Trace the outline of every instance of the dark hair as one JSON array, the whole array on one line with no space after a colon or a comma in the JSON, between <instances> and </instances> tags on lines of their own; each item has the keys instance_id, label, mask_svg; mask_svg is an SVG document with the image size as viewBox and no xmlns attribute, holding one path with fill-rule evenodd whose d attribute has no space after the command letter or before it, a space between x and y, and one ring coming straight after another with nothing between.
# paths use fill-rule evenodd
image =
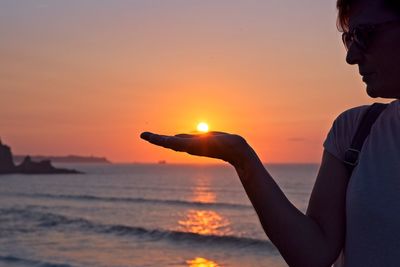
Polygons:
<instances>
[{"instance_id":1,"label":"dark hair","mask_svg":"<svg viewBox=\"0 0 400 267\"><path fill-rule=\"evenodd\" d=\"M353 0L337 0L337 7L338 11L337 26L340 31L348 31L349 27L350 6L355 1ZM398 0L383 0L386 6L389 8L394 10L400 14L400 1Z\"/></svg>"},{"instance_id":2,"label":"dark hair","mask_svg":"<svg viewBox=\"0 0 400 267\"><path fill-rule=\"evenodd\" d=\"M348 29L349 15L351 0L337 0L337 4L336 5L338 10L337 25L338 29L341 31L347 31Z\"/></svg>"}]
</instances>

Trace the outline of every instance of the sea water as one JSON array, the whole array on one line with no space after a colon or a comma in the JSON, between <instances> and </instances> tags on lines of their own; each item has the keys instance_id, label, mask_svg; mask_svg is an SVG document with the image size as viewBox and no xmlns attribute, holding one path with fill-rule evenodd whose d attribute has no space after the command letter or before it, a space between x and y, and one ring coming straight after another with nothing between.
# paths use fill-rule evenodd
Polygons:
<instances>
[{"instance_id":1,"label":"sea water","mask_svg":"<svg viewBox=\"0 0 400 267\"><path fill-rule=\"evenodd\" d=\"M233 168L227 165L116 164L104 165L68 165L86 173L77 175L0 175L0 266L80 267L164 266L213 267L220 266L265 266L274 267L287 266L278 251L266 236ZM268 165L267 168L289 199L296 207L305 212L317 171L318 165Z\"/></svg>"}]
</instances>

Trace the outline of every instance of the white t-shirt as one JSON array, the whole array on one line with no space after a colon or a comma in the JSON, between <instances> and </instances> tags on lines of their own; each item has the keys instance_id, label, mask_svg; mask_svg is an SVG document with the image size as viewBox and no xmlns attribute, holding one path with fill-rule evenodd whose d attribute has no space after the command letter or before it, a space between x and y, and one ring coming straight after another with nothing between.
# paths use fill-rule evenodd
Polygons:
<instances>
[{"instance_id":1,"label":"white t-shirt","mask_svg":"<svg viewBox=\"0 0 400 267\"><path fill-rule=\"evenodd\" d=\"M348 185L346 199L346 235L344 251L344 263L346 267L391 266L400 266L400 99L391 102L376 121L372 128L369 136L365 141L359 157L359 162L353 172ZM343 112L335 121L324 143L324 148L334 156L343 161L345 152L349 146L362 117L368 106L360 106Z\"/></svg>"}]
</instances>

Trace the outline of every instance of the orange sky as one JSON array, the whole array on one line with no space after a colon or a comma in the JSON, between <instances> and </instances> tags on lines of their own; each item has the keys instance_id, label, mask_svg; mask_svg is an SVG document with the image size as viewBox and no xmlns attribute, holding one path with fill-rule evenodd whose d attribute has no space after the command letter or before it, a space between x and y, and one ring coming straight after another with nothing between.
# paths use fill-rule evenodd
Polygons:
<instances>
[{"instance_id":1,"label":"orange sky","mask_svg":"<svg viewBox=\"0 0 400 267\"><path fill-rule=\"evenodd\" d=\"M345 52L335 25L335 1L307 0L238 1L232 0L210 1L181 0L157 1L40 1L21 2L9 0L0 2L0 31L2 38L0 45L0 137L18 154L66 155L71 154L105 156L116 162L156 162L161 159L170 162L211 162L155 147L139 139L140 131L150 131L168 134L194 131L198 121L204 120L215 130L237 133L245 137L265 162L318 162L322 153L322 144L334 118L345 109L372 102L366 95L364 87L355 67L347 66L344 60Z\"/></svg>"}]
</instances>

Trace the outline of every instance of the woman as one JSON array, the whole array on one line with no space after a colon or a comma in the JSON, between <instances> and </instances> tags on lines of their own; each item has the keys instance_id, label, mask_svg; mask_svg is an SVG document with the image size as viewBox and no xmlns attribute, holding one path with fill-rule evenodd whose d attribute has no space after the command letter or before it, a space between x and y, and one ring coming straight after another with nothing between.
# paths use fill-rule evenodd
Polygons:
<instances>
[{"instance_id":1,"label":"woman","mask_svg":"<svg viewBox=\"0 0 400 267\"><path fill-rule=\"evenodd\" d=\"M400 253L400 105L398 99L389 105L376 121L362 149L357 166L352 173L348 172L344 160L344 154L350 143L362 116L368 107L364 106L354 108L344 112L336 119L325 141L321 166L313 189L306 214L302 213L290 203L263 165L255 152L241 136L217 132L201 135L180 134L175 136L164 136L146 132L140 136L153 144L195 155L217 158L228 162L234 166L265 231L290 266L330 266L335 262L342 250L344 254L344 265L353 267L378 266L400 266L398 258ZM337 4L339 12L338 20L340 28L344 31L343 40L347 49L347 63L357 64L367 88L367 92L371 97L400 98L400 5L390 0L338 0Z\"/></svg>"}]
</instances>

